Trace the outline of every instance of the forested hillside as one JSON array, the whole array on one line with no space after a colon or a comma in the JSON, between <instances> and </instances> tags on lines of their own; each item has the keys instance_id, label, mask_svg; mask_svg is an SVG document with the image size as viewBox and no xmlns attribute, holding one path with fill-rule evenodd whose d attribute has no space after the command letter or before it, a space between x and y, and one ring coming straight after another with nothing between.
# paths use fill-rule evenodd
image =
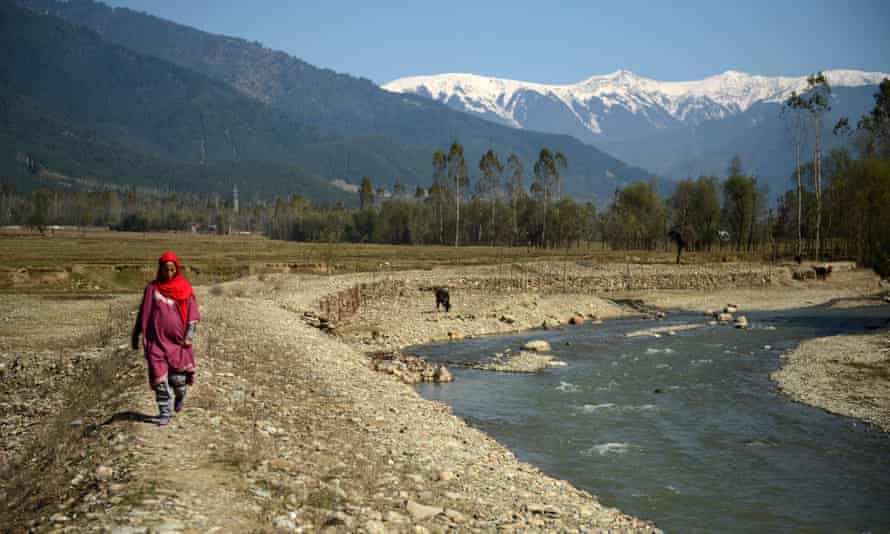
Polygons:
<instances>
[{"instance_id":1,"label":"forested hillside","mask_svg":"<svg viewBox=\"0 0 890 534\"><path fill-rule=\"evenodd\" d=\"M243 161L220 161L201 164L176 161L144 153L99 136L95 130L78 127L50 113L29 97L18 93L6 82L0 84L0 178L24 192L42 186L58 187L62 185L87 187L114 186L202 193L229 193L236 183L247 198L267 199L281 195L298 194L321 203L343 202L347 204L355 204L354 195L349 195L314 174L293 165L271 162Z\"/></svg>"},{"instance_id":2,"label":"forested hillside","mask_svg":"<svg viewBox=\"0 0 890 534\"><path fill-rule=\"evenodd\" d=\"M164 61L106 42L93 32L50 16L43 16L4 4L0 21L0 77L9 89L28 96L49 111L75 124L94 130L97 135L161 155L198 163L219 160L290 160L295 146L332 139L332 135L292 119L236 92L226 85Z\"/></svg>"},{"instance_id":3,"label":"forested hillside","mask_svg":"<svg viewBox=\"0 0 890 534\"><path fill-rule=\"evenodd\" d=\"M388 93L369 81L315 67L296 58L241 39L210 34L144 14L85 0L58 2L47 0L19 0L36 11L50 13L93 29L108 41L204 74L229 85L245 95L267 104L296 120L340 135L341 139L333 143L316 143L300 152L299 164L328 178L344 178L357 183L363 175L371 176L378 183L430 184L432 171L429 160L434 149L445 148L457 139L466 148L467 160L476 163L489 147L504 155L515 152L529 168L543 146L564 152L570 163L565 182L565 191L580 198L606 200L622 184L648 177L646 171L628 166L619 160L571 137L512 129L461 113L421 97Z\"/></svg>"}]
</instances>

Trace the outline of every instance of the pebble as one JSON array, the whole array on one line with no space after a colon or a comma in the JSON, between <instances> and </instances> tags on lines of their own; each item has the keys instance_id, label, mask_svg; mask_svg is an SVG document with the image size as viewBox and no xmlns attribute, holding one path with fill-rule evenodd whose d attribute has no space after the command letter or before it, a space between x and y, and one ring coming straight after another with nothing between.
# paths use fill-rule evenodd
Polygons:
<instances>
[{"instance_id":1,"label":"pebble","mask_svg":"<svg viewBox=\"0 0 890 534\"><path fill-rule=\"evenodd\" d=\"M530 513L535 514L545 515L551 517L557 517L561 514L554 506L537 503L530 503L523 506L525 510Z\"/></svg>"},{"instance_id":2,"label":"pebble","mask_svg":"<svg viewBox=\"0 0 890 534\"><path fill-rule=\"evenodd\" d=\"M384 523L378 520L372 520L374 519L368 521L364 524L364 528L367 534L386 534L386 529Z\"/></svg>"},{"instance_id":3,"label":"pebble","mask_svg":"<svg viewBox=\"0 0 890 534\"><path fill-rule=\"evenodd\" d=\"M185 525L180 521L173 519L169 519L151 529L153 533L158 534L173 533L178 532L185 529Z\"/></svg>"},{"instance_id":4,"label":"pebble","mask_svg":"<svg viewBox=\"0 0 890 534\"><path fill-rule=\"evenodd\" d=\"M273 521L273 526L277 529L288 530L292 530L296 529L297 525L290 517L286 516L277 516Z\"/></svg>"},{"instance_id":5,"label":"pebble","mask_svg":"<svg viewBox=\"0 0 890 534\"><path fill-rule=\"evenodd\" d=\"M446 509L444 513L450 520L454 522L459 524L467 522L467 517L459 511L451 509Z\"/></svg>"},{"instance_id":6,"label":"pebble","mask_svg":"<svg viewBox=\"0 0 890 534\"><path fill-rule=\"evenodd\" d=\"M405 507L413 519L420 521L428 519L444 512L444 509L439 507L430 506L418 503L412 500L408 500Z\"/></svg>"},{"instance_id":7,"label":"pebble","mask_svg":"<svg viewBox=\"0 0 890 534\"><path fill-rule=\"evenodd\" d=\"M111 479L114 475L114 471L111 467L107 466L100 466L96 469L95 474L96 478L101 481L106 481Z\"/></svg>"},{"instance_id":8,"label":"pebble","mask_svg":"<svg viewBox=\"0 0 890 534\"><path fill-rule=\"evenodd\" d=\"M407 518L405 516L397 512L390 510L383 513L383 520L387 522L391 522L398 523L404 522Z\"/></svg>"},{"instance_id":9,"label":"pebble","mask_svg":"<svg viewBox=\"0 0 890 534\"><path fill-rule=\"evenodd\" d=\"M250 491L256 496L263 499L269 499L272 497L272 493L270 490L263 488L252 488Z\"/></svg>"}]
</instances>

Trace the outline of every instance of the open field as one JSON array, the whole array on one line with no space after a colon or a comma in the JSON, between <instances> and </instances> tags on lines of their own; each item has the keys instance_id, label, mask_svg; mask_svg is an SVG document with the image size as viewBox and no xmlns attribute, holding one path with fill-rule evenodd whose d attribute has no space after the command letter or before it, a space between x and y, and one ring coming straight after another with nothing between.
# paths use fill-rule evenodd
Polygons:
<instances>
[{"instance_id":1,"label":"open field","mask_svg":"<svg viewBox=\"0 0 890 534\"><path fill-rule=\"evenodd\" d=\"M674 264L675 251L618 251L604 250L598 246L566 249L540 249L517 247L402 246L398 245L303 243L270 240L257 234L224 236L183 233L133 233L98 230L81 232L68 230L46 235L25 231L0 231L0 292L113 293L137 291L153 277L156 258L165 250L174 250L189 270L189 278L198 285L233 279L249 274L276 273L312 273L325 274L432 269L445 266L472 265L508 265L549 260L565 260L594 263ZM732 260L760 260L757 254L738 254L727 251L716 251L709 253L686 253L683 258L685 264L697 264L719 261L725 257Z\"/></svg>"}]
</instances>

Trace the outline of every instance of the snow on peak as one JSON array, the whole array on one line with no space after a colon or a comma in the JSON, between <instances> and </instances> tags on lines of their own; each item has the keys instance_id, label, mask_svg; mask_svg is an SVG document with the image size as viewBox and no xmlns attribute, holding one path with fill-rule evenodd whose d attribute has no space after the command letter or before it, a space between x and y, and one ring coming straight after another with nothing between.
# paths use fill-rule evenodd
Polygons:
<instances>
[{"instance_id":1,"label":"snow on peak","mask_svg":"<svg viewBox=\"0 0 890 534\"><path fill-rule=\"evenodd\" d=\"M382 87L388 91L422 94L445 103L457 98L467 110L483 114L490 113L517 127L523 126L515 113L517 104L521 99L515 98L518 93L530 92L559 100L594 133L600 133L596 114L588 110L588 103L597 98L606 109L620 106L634 113L643 113L652 108L660 108L675 119L683 120L696 110L702 110L708 118L717 118L744 111L757 102L780 102L793 92L804 90L807 85L806 77L767 77L731 70L700 80L671 82L664 82L644 77L627 70L619 70L612 73L592 76L575 84L561 85L534 83L462 73L454 73L412 77L395 80ZM857 86L877 84L889 74L848 70L832 70L823 72L831 86Z\"/></svg>"}]
</instances>

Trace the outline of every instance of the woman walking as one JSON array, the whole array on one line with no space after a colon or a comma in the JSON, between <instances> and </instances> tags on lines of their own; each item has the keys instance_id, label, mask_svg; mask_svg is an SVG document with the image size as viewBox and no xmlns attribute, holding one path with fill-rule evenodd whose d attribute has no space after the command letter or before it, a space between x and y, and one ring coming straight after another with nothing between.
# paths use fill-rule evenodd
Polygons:
<instances>
[{"instance_id":1,"label":"woman walking","mask_svg":"<svg viewBox=\"0 0 890 534\"><path fill-rule=\"evenodd\" d=\"M171 417L171 390L174 401L173 410L178 413L183 409L187 386L194 382L195 364L192 342L200 316L196 299L190 283L182 274L179 260L174 253L168 251L161 255L155 280L146 286L134 329L131 342L134 350L138 349L140 334L143 341L144 352L148 365L149 384L154 389L159 411L158 425L168 425Z\"/></svg>"}]
</instances>

